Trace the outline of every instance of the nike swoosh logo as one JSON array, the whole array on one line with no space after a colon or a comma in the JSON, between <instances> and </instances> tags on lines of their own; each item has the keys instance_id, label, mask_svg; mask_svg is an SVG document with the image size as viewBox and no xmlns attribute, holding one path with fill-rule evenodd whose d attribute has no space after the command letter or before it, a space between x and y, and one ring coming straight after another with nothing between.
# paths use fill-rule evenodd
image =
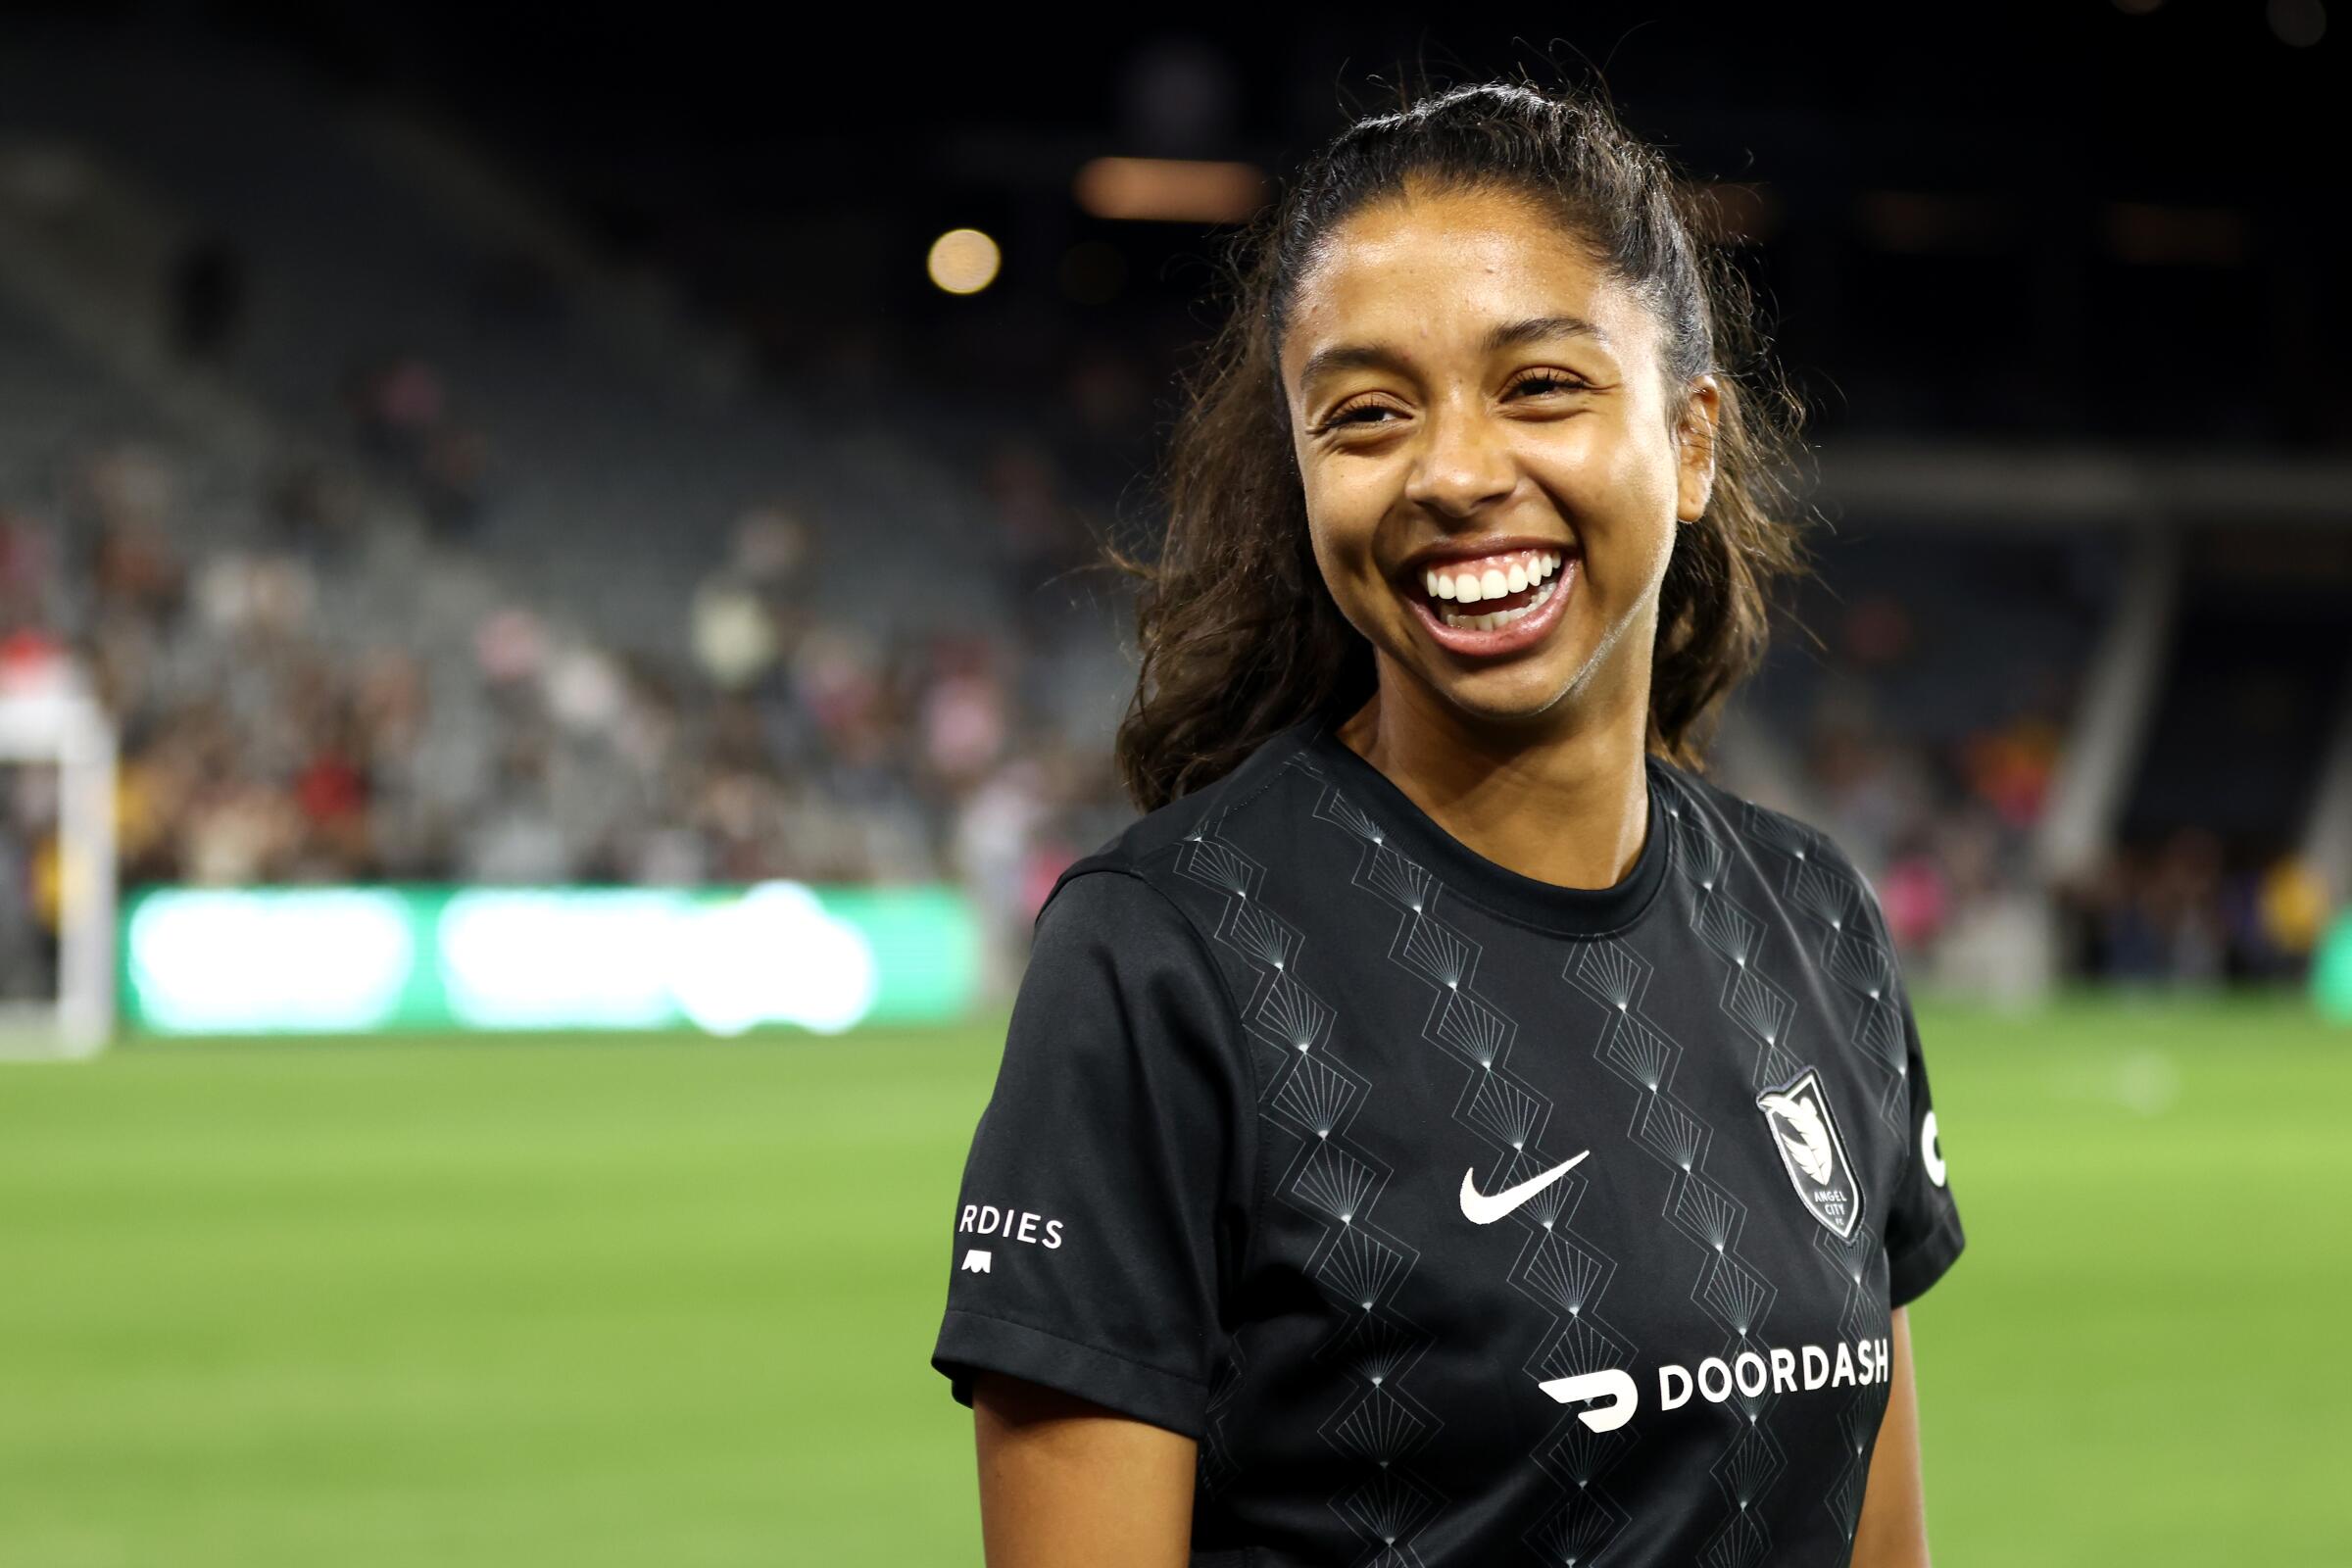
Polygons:
<instances>
[{"instance_id":1,"label":"nike swoosh logo","mask_svg":"<svg viewBox=\"0 0 2352 1568\"><path fill-rule=\"evenodd\" d=\"M1550 1169L1493 1196L1481 1195L1474 1185L1475 1168L1466 1171L1460 1197L1462 1213L1475 1224L1491 1224L1509 1214L1587 1157L1589 1150Z\"/></svg>"}]
</instances>

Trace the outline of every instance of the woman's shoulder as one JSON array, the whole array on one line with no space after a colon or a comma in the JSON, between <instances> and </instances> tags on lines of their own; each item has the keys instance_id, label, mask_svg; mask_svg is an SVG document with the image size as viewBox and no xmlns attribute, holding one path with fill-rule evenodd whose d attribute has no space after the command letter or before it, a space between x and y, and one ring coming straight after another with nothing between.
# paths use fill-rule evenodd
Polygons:
<instances>
[{"instance_id":1,"label":"woman's shoulder","mask_svg":"<svg viewBox=\"0 0 2352 1568\"><path fill-rule=\"evenodd\" d=\"M1313 800L1299 789L1312 775L1291 764L1300 759L1301 735L1285 729L1255 747L1233 771L1132 821L1061 870L1036 911L1029 963L1021 987L1029 1017L1054 1017L1056 1032L1088 1007L1110 1005L1114 1015L1186 1019L1186 1039L1215 1042L1233 1082L1251 1081L1255 1070L1244 1049L1236 954L1219 939L1219 910L1230 887L1251 882L1243 853L1225 838L1247 813L1258 829L1283 826L1253 821L1257 813L1288 810L1286 802Z\"/></svg>"},{"instance_id":2,"label":"woman's shoulder","mask_svg":"<svg viewBox=\"0 0 2352 1568\"><path fill-rule=\"evenodd\" d=\"M1859 862L1832 833L1792 811L1769 807L1735 790L1714 776L1652 754L1656 771L1666 785L1666 805L1679 853L1699 872L1735 858L1758 868L1786 866L1799 884L1821 879L1844 895L1862 900L1875 911L1878 902L1877 891ZM1784 885L1788 878L1775 875L1771 885Z\"/></svg>"},{"instance_id":3,"label":"woman's shoulder","mask_svg":"<svg viewBox=\"0 0 2352 1568\"><path fill-rule=\"evenodd\" d=\"M1236 767L1215 780L1137 817L1064 871L1061 882L1094 870L1123 871L1148 878L1166 874L1168 865L1185 848L1217 837L1222 828L1245 816L1280 809L1293 793L1281 787L1312 775L1305 754L1313 726L1311 719L1288 726L1263 739Z\"/></svg>"}]
</instances>

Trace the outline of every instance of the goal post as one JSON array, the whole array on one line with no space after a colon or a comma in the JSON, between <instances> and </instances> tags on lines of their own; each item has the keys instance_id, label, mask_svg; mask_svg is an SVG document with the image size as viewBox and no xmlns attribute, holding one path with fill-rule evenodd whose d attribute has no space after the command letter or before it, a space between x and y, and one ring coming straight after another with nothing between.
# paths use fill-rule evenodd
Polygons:
<instances>
[{"instance_id":1,"label":"goal post","mask_svg":"<svg viewBox=\"0 0 2352 1568\"><path fill-rule=\"evenodd\" d=\"M55 823L34 824L34 835L54 838L53 879L57 960L53 995L0 999L0 1059L44 1059L90 1056L106 1047L114 1027L116 979L116 738L113 725L93 697L76 689L0 692L0 766L56 768ZM18 885L0 892L7 919L36 921L46 918L33 877L25 874Z\"/></svg>"}]
</instances>

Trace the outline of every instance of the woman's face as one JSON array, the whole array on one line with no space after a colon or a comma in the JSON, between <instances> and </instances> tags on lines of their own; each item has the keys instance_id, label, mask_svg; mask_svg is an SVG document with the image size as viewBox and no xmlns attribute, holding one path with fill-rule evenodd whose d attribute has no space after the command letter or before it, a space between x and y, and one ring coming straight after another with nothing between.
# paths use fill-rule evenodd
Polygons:
<instances>
[{"instance_id":1,"label":"woman's face","mask_svg":"<svg viewBox=\"0 0 2352 1568\"><path fill-rule=\"evenodd\" d=\"M1422 187L1359 212L1338 227L1300 280L1279 358L1315 556L1338 608L1377 651L1383 693L1396 694L1400 676L1474 723L1514 725L1646 708L1659 589L1681 520L1697 519L1708 501L1718 388L1711 374L1682 390L1670 420L1655 319L1634 295L1600 272L1578 244L1526 201L1493 191L1439 195Z\"/></svg>"}]
</instances>

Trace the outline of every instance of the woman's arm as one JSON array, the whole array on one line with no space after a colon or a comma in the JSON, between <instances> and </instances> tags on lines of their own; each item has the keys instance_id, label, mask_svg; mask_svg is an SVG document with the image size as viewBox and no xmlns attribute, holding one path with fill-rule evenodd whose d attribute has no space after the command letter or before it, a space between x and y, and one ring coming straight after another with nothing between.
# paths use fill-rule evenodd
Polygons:
<instances>
[{"instance_id":1,"label":"woman's arm","mask_svg":"<svg viewBox=\"0 0 2352 1568\"><path fill-rule=\"evenodd\" d=\"M983 1372L972 1383L986 1568L1182 1568L1188 1557L1198 1444L1172 1431L1118 1415L1090 1401L1000 1373Z\"/></svg>"},{"instance_id":2,"label":"woman's arm","mask_svg":"<svg viewBox=\"0 0 2352 1568\"><path fill-rule=\"evenodd\" d=\"M1871 1460L1850 1568L1930 1568L1915 1391L1906 1307L1891 1311L1889 1397Z\"/></svg>"}]
</instances>

